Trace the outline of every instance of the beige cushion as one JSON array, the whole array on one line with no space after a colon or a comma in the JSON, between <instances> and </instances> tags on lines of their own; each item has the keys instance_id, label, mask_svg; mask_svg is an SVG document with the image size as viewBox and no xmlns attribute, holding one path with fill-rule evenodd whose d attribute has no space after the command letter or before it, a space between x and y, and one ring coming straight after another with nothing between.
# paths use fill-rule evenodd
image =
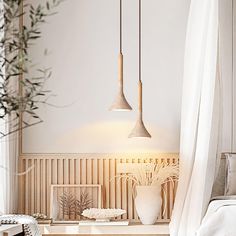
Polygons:
<instances>
[{"instance_id":1,"label":"beige cushion","mask_svg":"<svg viewBox=\"0 0 236 236\"><path fill-rule=\"evenodd\" d=\"M225 195L236 195L236 156L235 154L231 154L227 156L226 162L227 166L226 181L225 191Z\"/></svg>"},{"instance_id":2,"label":"beige cushion","mask_svg":"<svg viewBox=\"0 0 236 236\"><path fill-rule=\"evenodd\" d=\"M220 162L220 166L218 172L218 174L215 180L213 187L212 193L212 197L220 196L224 195L225 191L226 174L226 160L225 158L221 158Z\"/></svg>"}]
</instances>

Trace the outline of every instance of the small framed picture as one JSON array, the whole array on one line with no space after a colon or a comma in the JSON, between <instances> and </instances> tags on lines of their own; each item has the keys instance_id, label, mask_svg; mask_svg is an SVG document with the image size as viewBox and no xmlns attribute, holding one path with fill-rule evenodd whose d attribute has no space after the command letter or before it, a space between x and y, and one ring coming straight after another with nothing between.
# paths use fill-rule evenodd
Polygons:
<instances>
[{"instance_id":1,"label":"small framed picture","mask_svg":"<svg viewBox=\"0 0 236 236\"><path fill-rule=\"evenodd\" d=\"M102 189L101 185L51 185L51 195L50 216L52 219L52 223L75 223L81 221L79 220L84 220L82 213L85 209L94 208L102 208Z\"/></svg>"}]
</instances>

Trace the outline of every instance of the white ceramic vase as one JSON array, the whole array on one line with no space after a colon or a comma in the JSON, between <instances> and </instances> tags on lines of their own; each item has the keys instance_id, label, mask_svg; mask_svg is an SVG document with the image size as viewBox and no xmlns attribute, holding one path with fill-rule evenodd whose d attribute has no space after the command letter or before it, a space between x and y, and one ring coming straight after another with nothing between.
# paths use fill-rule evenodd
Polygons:
<instances>
[{"instance_id":1,"label":"white ceramic vase","mask_svg":"<svg viewBox=\"0 0 236 236\"><path fill-rule=\"evenodd\" d=\"M161 209L162 204L161 191L161 187L159 186L136 186L136 190L135 205L138 215L142 223L143 224L147 225L154 224L156 221Z\"/></svg>"}]
</instances>

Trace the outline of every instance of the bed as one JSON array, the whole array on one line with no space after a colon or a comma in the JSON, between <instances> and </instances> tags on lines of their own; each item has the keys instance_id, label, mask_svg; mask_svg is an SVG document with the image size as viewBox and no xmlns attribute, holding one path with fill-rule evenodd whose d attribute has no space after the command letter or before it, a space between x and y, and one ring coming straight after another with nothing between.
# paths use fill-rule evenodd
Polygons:
<instances>
[{"instance_id":1,"label":"bed","mask_svg":"<svg viewBox=\"0 0 236 236\"><path fill-rule=\"evenodd\" d=\"M23 228L23 232L25 236L41 236L41 235L37 222L33 217L26 215L0 215L0 223L3 224L22 224Z\"/></svg>"},{"instance_id":2,"label":"bed","mask_svg":"<svg viewBox=\"0 0 236 236\"><path fill-rule=\"evenodd\" d=\"M231 163L235 166L236 160L236 154L229 156L232 158L233 162L230 162L230 159L227 157L223 157L221 160L219 172L213 187L212 198L209 205L206 213L203 219L200 227L196 234L198 236L236 236L236 199L235 188L232 192L229 188L228 190L229 180L232 176L231 183L230 183L233 188L236 186L235 177L236 176L235 167L232 169L232 165L228 164Z\"/></svg>"},{"instance_id":3,"label":"bed","mask_svg":"<svg viewBox=\"0 0 236 236\"><path fill-rule=\"evenodd\" d=\"M210 203L206 214L203 219L202 223L197 233L197 236L236 236L236 196L234 195L232 196L220 196L216 198L213 199Z\"/></svg>"}]
</instances>

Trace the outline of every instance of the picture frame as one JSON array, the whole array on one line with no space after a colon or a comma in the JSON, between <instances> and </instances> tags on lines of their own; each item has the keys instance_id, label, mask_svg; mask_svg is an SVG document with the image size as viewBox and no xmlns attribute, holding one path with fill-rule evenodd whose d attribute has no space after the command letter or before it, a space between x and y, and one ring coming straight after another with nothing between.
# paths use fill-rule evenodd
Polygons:
<instances>
[{"instance_id":1,"label":"picture frame","mask_svg":"<svg viewBox=\"0 0 236 236\"><path fill-rule=\"evenodd\" d=\"M52 219L52 223L79 223L80 220L84 220L84 217L80 214L82 214L83 210L90 208L102 208L102 185L93 184L77 185L63 184L59 184L57 185L51 185L50 213L50 218Z\"/></svg>"}]
</instances>

